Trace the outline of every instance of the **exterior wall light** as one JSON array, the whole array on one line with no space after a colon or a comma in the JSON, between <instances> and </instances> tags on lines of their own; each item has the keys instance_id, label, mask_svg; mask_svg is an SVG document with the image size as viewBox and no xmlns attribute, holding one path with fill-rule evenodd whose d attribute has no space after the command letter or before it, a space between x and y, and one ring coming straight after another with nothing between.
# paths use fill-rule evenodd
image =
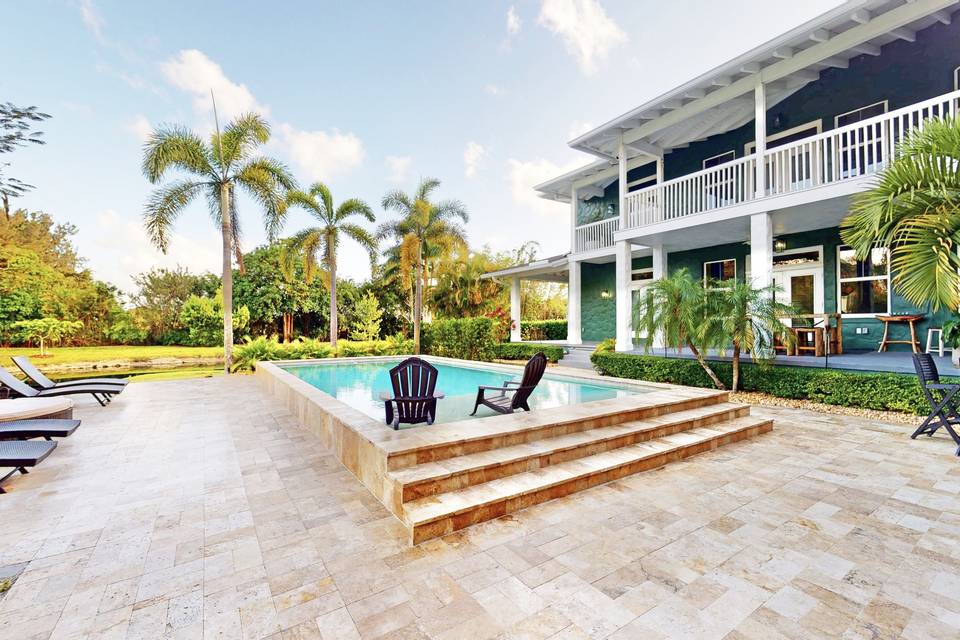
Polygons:
<instances>
[{"instance_id":1,"label":"exterior wall light","mask_svg":"<svg viewBox=\"0 0 960 640\"><path fill-rule=\"evenodd\" d=\"M780 239L775 239L773 242L773 251L778 253L786 250L788 244L784 240Z\"/></svg>"},{"instance_id":2,"label":"exterior wall light","mask_svg":"<svg viewBox=\"0 0 960 640\"><path fill-rule=\"evenodd\" d=\"M610 290L606 289L605 289L600 292L600 297L603 299L607 299L611 298L611 294Z\"/></svg>"}]
</instances>

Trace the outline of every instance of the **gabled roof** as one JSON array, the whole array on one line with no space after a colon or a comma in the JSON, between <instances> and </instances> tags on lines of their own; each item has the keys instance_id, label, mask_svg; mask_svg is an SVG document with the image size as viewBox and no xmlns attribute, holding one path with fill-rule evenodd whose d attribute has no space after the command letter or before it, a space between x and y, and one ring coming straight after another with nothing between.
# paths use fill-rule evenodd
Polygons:
<instances>
[{"instance_id":1,"label":"gabled roof","mask_svg":"<svg viewBox=\"0 0 960 640\"><path fill-rule=\"evenodd\" d=\"M938 22L949 23L957 0L851 0L617 117L570 142L571 147L604 158L616 160L620 134L624 136L628 157L644 154L653 156L744 125L753 119L755 111L753 89L758 82L764 83L768 109L817 78L821 71L831 67L846 67L851 58L862 55L879 55L881 47L898 39L913 40L917 31Z\"/></svg>"}]
</instances>

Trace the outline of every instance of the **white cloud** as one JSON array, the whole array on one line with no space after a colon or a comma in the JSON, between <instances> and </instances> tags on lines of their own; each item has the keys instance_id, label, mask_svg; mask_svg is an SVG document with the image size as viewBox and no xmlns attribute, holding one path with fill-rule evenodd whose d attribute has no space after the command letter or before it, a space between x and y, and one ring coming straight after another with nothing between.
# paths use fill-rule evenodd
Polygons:
<instances>
[{"instance_id":1,"label":"white cloud","mask_svg":"<svg viewBox=\"0 0 960 640\"><path fill-rule=\"evenodd\" d=\"M174 268L182 265L195 273L210 272L221 273L220 238L212 228L199 239L173 233L168 252L164 254L153 247L138 216L120 216L115 210L105 210L97 216L96 223L97 232L95 242L100 249L91 261L91 267L97 277L112 283L126 291L134 289L131 276L156 267Z\"/></svg>"},{"instance_id":2,"label":"white cloud","mask_svg":"<svg viewBox=\"0 0 960 640\"><path fill-rule=\"evenodd\" d=\"M466 146L463 156L464 160L466 177L471 178L475 176L481 162L487 153L486 148L474 141L469 141Z\"/></svg>"},{"instance_id":3,"label":"white cloud","mask_svg":"<svg viewBox=\"0 0 960 640\"><path fill-rule=\"evenodd\" d=\"M609 18L598 0L543 0L538 20L539 24L561 37L569 53L575 57L582 72L589 75L595 72L598 64L607 57L611 49L627 40L627 36L617 24Z\"/></svg>"},{"instance_id":4,"label":"white cloud","mask_svg":"<svg viewBox=\"0 0 960 640\"><path fill-rule=\"evenodd\" d=\"M223 123L243 113L254 112L269 116L269 108L258 103L246 85L233 82L226 75L221 66L212 60L198 49L180 50L177 56L160 64L162 73L173 86L192 94L194 109L199 113L206 114L212 112L211 90L216 100L218 115Z\"/></svg>"},{"instance_id":5,"label":"white cloud","mask_svg":"<svg viewBox=\"0 0 960 640\"><path fill-rule=\"evenodd\" d=\"M281 143L301 170L305 172L310 180L326 181L348 172L361 164L365 156L365 151L361 140L351 132L343 133L336 129L329 133L325 131L302 131L283 123L279 128Z\"/></svg>"},{"instance_id":6,"label":"white cloud","mask_svg":"<svg viewBox=\"0 0 960 640\"><path fill-rule=\"evenodd\" d=\"M147 118L143 114L139 114L132 119L132 120L125 124L125 129L129 132L135 135L138 140L142 143L146 141L152 133L153 127Z\"/></svg>"},{"instance_id":7,"label":"white cloud","mask_svg":"<svg viewBox=\"0 0 960 640\"><path fill-rule=\"evenodd\" d=\"M569 205L540 198L535 190L534 186L573 170L582 165L582 161L576 160L562 166L545 159L541 158L531 161L522 161L514 159L509 159L509 178L511 186L511 194L515 203L525 208L545 216L552 217L569 214Z\"/></svg>"},{"instance_id":8,"label":"white cloud","mask_svg":"<svg viewBox=\"0 0 960 640\"><path fill-rule=\"evenodd\" d=\"M575 120L576 121L572 122L568 131L568 140L572 140L595 128L595 126L592 122Z\"/></svg>"},{"instance_id":9,"label":"white cloud","mask_svg":"<svg viewBox=\"0 0 960 640\"><path fill-rule=\"evenodd\" d=\"M491 83L489 83L484 86L484 91L489 94L495 96L500 95L504 93L504 89L498 85Z\"/></svg>"},{"instance_id":10,"label":"white cloud","mask_svg":"<svg viewBox=\"0 0 960 640\"><path fill-rule=\"evenodd\" d=\"M105 23L96 8L92 0L81 0L79 4L79 8L82 21L87 30L99 41L104 42L103 30Z\"/></svg>"},{"instance_id":11,"label":"white cloud","mask_svg":"<svg viewBox=\"0 0 960 640\"><path fill-rule=\"evenodd\" d=\"M507 12L506 23L507 33L512 36L517 34L521 29L522 22L514 6L510 6Z\"/></svg>"},{"instance_id":12,"label":"white cloud","mask_svg":"<svg viewBox=\"0 0 960 640\"><path fill-rule=\"evenodd\" d=\"M410 170L412 163L412 158L408 156L387 156L385 160L389 170L387 180L393 183L400 184L405 183L408 179Z\"/></svg>"}]
</instances>

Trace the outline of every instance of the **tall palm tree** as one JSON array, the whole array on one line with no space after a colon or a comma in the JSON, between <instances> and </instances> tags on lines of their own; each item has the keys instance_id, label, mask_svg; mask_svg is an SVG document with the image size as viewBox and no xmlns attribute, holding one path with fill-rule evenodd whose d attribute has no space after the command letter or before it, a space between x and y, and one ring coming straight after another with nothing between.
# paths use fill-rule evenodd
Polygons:
<instances>
[{"instance_id":1,"label":"tall palm tree","mask_svg":"<svg viewBox=\"0 0 960 640\"><path fill-rule=\"evenodd\" d=\"M437 203L431 202L431 196L441 183L438 179L424 177L411 195L396 189L383 197L382 206L401 215L401 219L382 224L378 231L378 238L393 237L398 243L402 266L412 266L414 271L414 352L419 355L423 304L424 272L424 259L435 257L455 246L466 244L465 231L458 221L467 222L469 217L464 205L456 200L448 200Z\"/></svg>"},{"instance_id":2,"label":"tall palm tree","mask_svg":"<svg viewBox=\"0 0 960 640\"><path fill-rule=\"evenodd\" d=\"M855 249L859 258L865 258L873 248L888 248L893 275L892 283L905 298L917 307L929 304L935 309L946 308L956 310L960 307L960 260L957 250L960 245L960 121L951 119L927 121L922 129L915 130L898 146L898 155L880 174L872 189L854 197L850 215L841 223L842 240Z\"/></svg>"},{"instance_id":3,"label":"tall palm tree","mask_svg":"<svg viewBox=\"0 0 960 640\"><path fill-rule=\"evenodd\" d=\"M255 155L256 149L270 140L269 124L258 114L247 114L236 118L220 132L219 125L207 143L189 129L178 126L162 127L155 130L145 144L142 166L143 173L152 184L158 184L172 169L190 176L168 182L154 191L145 207L144 224L153 244L166 253L169 244L171 228L175 220L194 199L202 195L206 198L211 216L221 229L222 241L222 276L225 373L229 373L232 361L233 332L232 307L232 257L234 250L240 251L239 240L240 228L235 194L238 185L263 208L265 226L269 237L273 238L282 226L286 208L286 193L297 185L286 167L276 159Z\"/></svg>"},{"instance_id":4,"label":"tall palm tree","mask_svg":"<svg viewBox=\"0 0 960 640\"><path fill-rule=\"evenodd\" d=\"M305 229L292 237L284 247L281 254L281 263L286 273L291 273L296 257L302 257L304 264L304 275L307 281L311 281L320 265L326 271L325 277L329 279L330 303L330 345L336 347L338 330L336 278L337 268L337 249L341 233L359 244L366 250L372 262L376 258L377 240L369 231L350 221L353 216L360 216L370 222L376 221L372 210L364 201L354 198L348 199L335 208L331 192L326 185L316 181L307 192L295 190L288 193L287 200L289 205L303 208L322 225Z\"/></svg>"}]
</instances>

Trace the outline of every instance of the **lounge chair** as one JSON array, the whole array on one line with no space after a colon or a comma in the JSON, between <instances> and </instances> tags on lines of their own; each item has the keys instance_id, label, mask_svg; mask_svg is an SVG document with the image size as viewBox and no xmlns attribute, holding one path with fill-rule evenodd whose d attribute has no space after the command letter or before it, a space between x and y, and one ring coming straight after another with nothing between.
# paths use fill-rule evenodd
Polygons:
<instances>
[{"instance_id":1,"label":"lounge chair","mask_svg":"<svg viewBox=\"0 0 960 640\"><path fill-rule=\"evenodd\" d=\"M57 442L38 441L5 441L0 443L0 467L10 467L14 469L0 478L0 484L19 471L23 474L29 473L26 468L35 466L45 459L57 446ZM0 494L7 492L0 486Z\"/></svg>"},{"instance_id":2,"label":"lounge chair","mask_svg":"<svg viewBox=\"0 0 960 640\"><path fill-rule=\"evenodd\" d=\"M385 422L397 431L400 423L413 424L425 423L432 425L436 417L437 400L444 398L444 394L435 390L439 373L436 368L421 358L413 357L404 360L389 371L393 392L380 392L380 398L385 404Z\"/></svg>"},{"instance_id":3,"label":"lounge chair","mask_svg":"<svg viewBox=\"0 0 960 640\"><path fill-rule=\"evenodd\" d=\"M25 356L15 356L11 358L17 366L27 377L41 388L48 389L59 387L90 385L97 385L114 386L118 387L122 390L127 384L126 380L111 378L89 378L58 382L54 382L47 377Z\"/></svg>"},{"instance_id":4,"label":"lounge chair","mask_svg":"<svg viewBox=\"0 0 960 640\"><path fill-rule=\"evenodd\" d=\"M103 406L110 401L110 397L120 392L119 388L115 386L97 385L81 385L65 387L55 387L51 389L36 389L19 380L4 368L0 366L0 385L7 388L19 396L28 397L47 397L65 395L90 394Z\"/></svg>"},{"instance_id":5,"label":"lounge chair","mask_svg":"<svg viewBox=\"0 0 960 640\"><path fill-rule=\"evenodd\" d=\"M509 414L521 408L527 411L531 411L527 401L543 376L547 363L547 357L540 351L530 359L525 366L521 381L505 381L502 387L479 386L474 409L470 415L475 415L478 409L482 405L502 414ZM485 396L487 391L500 392L489 397Z\"/></svg>"},{"instance_id":6,"label":"lounge chair","mask_svg":"<svg viewBox=\"0 0 960 640\"><path fill-rule=\"evenodd\" d=\"M28 419L5 422L0 422L0 440L27 440L35 438L43 438L48 441L54 438L62 438L71 436L81 424L81 420L71 419L51 419L42 418L38 419Z\"/></svg>"},{"instance_id":7,"label":"lounge chair","mask_svg":"<svg viewBox=\"0 0 960 640\"><path fill-rule=\"evenodd\" d=\"M960 389L960 384L941 384L935 361L930 354L922 353L914 353L913 361L923 393L930 405L931 411L927 418L915 431L910 437L914 439L923 434L932 436L941 426L948 432L958 446L956 455L960 456L960 434L953 428L960 424L960 407L958 403L957 394Z\"/></svg>"}]
</instances>

